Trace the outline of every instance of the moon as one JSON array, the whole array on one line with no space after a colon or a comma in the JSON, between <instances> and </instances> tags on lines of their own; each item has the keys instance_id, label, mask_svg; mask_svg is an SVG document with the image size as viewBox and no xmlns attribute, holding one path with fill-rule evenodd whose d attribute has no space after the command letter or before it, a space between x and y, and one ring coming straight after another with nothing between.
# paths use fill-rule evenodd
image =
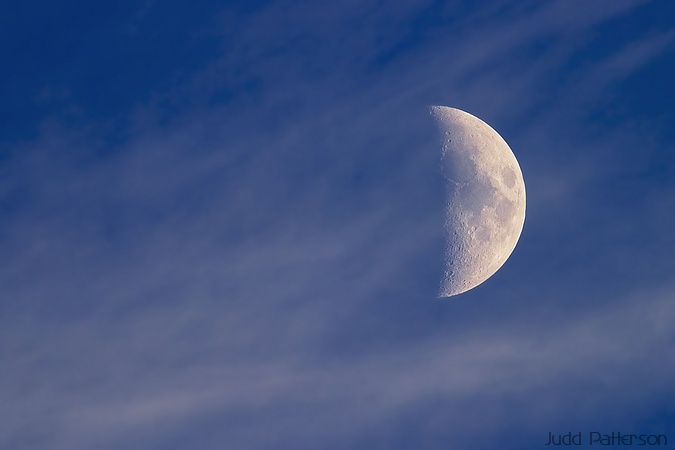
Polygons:
<instances>
[{"instance_id":1,"label":"moon","mask_svg":"<svg viewBox=\"0 0 675 450\"><path fill-rule=\"evenodd\" d=\"M445 218L446 236L445 269L438 297L448 297L463 293L481 284L499 270L514 250L522 231L525 219L526 199L524 179L518 161L508 145L498 133L483 121L468 113L458 109L442 106L433 106L429 109L442 135L442 164L447 190L447 202Z\"/></svg>"}]
</instances>

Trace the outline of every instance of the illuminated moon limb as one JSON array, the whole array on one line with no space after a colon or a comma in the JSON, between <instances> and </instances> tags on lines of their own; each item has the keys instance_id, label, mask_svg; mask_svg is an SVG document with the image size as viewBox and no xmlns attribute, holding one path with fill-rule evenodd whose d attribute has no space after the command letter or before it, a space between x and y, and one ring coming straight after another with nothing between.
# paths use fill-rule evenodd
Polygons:
<instances>
[{"instance_id":1,"label":"illuminated moon limb","mask_svg":"<svg viewBox=\"0 0 675 450\"><path fill-rule=\"evenodd\" d=\"M448 297L465 292L481 284L495 273L506 261L516 246L524 225L526 201L524 181L520 167L511 149L496 131L475 116L454 108L432 105L431 112L442 134L442 164L447 187L445 271L438 297Z\"/></svg>"}]
</instances>

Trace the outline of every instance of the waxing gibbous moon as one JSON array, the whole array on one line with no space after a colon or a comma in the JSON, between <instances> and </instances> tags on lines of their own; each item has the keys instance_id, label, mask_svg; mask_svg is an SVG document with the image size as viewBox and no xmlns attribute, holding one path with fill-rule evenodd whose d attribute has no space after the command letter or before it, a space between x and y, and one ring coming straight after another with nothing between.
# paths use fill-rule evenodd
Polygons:
<instances>
[{"instance_id":1,"label":"waxing gibbous moon","mask_svg":"<svg viewBox=\"0 0 675 450\"><path fill-rule=\"evenodd\" d=\"M447 189L447 202L445 219L446 237L445 270L438 297L448 297L465 292L481 284L495 273L506 261L516 246L524 224L526 200L524 181L520 167L511 149L498 133L483 121L468 113L454 108L433 105L430 110L442 135L442 163Z\"/></svg>"}]
</instances>

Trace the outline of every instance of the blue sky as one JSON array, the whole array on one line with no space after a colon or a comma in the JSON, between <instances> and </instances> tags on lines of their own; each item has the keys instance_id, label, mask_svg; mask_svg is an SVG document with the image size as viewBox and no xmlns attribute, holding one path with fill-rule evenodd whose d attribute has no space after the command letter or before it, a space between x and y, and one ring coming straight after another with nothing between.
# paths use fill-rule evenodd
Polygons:
<instances>
[{"instance_id":1,"label":"blue sky","mask_svg":"<svg viewBox=\"0 0 675 450\"><path fill-rule=\"evenodd\" d=\"M95 2L69 0L0 5L0 255L0 447L16 449L432 449L543 448L549 433L600 431L666 435L675 443L675 300L674 263L675 189L675 86L675 4L667 0L462 1L283 1L231 2L121 1L110 7ZM443 268L443 187L438 136L426 107L437 104L457 107L484 119L506 139L520 162L528 193L527 215L521 240L506 265L484 284L453 299L436 299Z\"/></svg>"}]
</instances>

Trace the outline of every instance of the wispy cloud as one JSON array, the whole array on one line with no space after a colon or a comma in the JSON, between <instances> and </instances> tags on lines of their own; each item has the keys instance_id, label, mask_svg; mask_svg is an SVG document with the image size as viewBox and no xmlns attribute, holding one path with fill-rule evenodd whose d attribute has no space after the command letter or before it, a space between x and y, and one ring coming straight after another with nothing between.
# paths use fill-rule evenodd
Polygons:
<instances>
[{"instance_id":1,"label":"wispy cloud","mask_svg":"<svg viewBox=\"0 0 675 450\"><path fill-rule=\"evenodd\" d=\"M181 425L211 414L222 417L248 417L246 423L223 421L218 432L223 444L232 445L238 442L248 448L267 448L266 436L274 436L278 443L293 439L308 443L333 439L358 439L368 433L385 433L395 426L396 418L420 408L427 414L440 414L448 424L462 421L466 430L458 435L489 429L498 434L509 404L517 397L521 420L528 418L538 425L573 413L578 421L594 411L582 387L594 389L593 402L624 408L626 402L643 401L668 385L674 355L664 352L664 345L674 338L670 325L675 315L671 302L672 287L636 293L620 301L612 311L563 320L552 326L506 322L499 326L479 327L467 332L412 341L380 351L344 360L323 359L320 364L297 353L282 351L263 360L255 357L229 359L222 347L223 335L237 339L223 327L215 326L205 333L203 344L211 343L212 349L195 356L193 345L182 345L175 334L185 334L185 324L175 323L178 316L148 317L124 328L125 338L106 339L102 332L89 330L84 334L90 342L82 345L76 328L66 340L53 343L69 356L60 363L74 364L69 371L51 371L48 381L29 394L19 391L27 405L33 398L42 411L53 411L48 422L62 424L51 440L75 448L84 448L100 438L108 442L152 428L164 435L180 430ZM25 427L34 428L42 420L24 411L5 424L17 431ZM483 409L487 403L495 410L479 424L461 419ZM92 365L104 371L86 382L81 377ZM449 406L438 410L432 404L463 404L464 413ZM275 420L270 424L265 412L275 411ZM539 396L546 395L548 403L543 409ZM577 408L582 402L588 412Z\"/></svg>"}]
</instances>

